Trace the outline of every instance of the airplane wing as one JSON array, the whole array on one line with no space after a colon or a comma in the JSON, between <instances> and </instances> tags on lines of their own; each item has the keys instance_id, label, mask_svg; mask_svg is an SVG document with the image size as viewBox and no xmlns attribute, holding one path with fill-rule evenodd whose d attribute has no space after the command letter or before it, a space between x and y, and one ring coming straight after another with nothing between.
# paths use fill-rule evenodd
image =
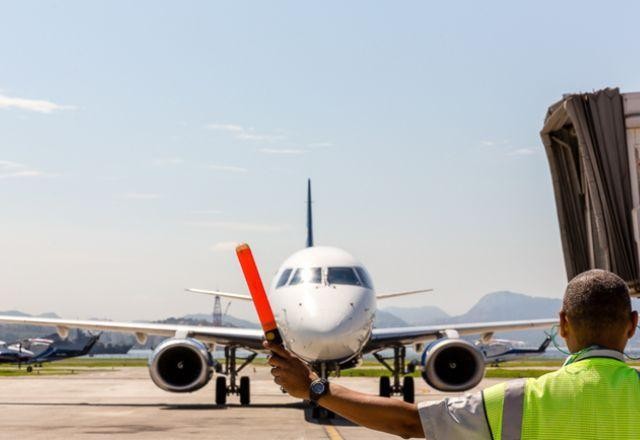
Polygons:
<instances>
[{"instance_id":1,"label":"airplane wing","mask_svg":"<svg viewBox=\"0 0 640 440\"><path fill-rule=\"evenodd\" d=\"M192 337L204 342L225 345L235 344L254 349L262 349L263 332L259 329L236 328L226 327L198 326L166 324L83 320L73 320L46 318L6 316L0 315L0 323L55 327L60 337L66 337L71 329L76 329L130 333L136 336L139 343L145 343L148 336L155 335L169 337Z\"/></svg>"},{"instance_id":2,"label":"airplane wing","mask_svg":"<svg viewBox=\"0 0 640 440\"><path fill-rule=\"evenodd\" d=\"M409 295L421 293L431 292L435 289L426 289L410 291L397 292L385 293L376 294L376 299L380 300L381 299L393 298L394 297Z\"/></svg>"},{"instance_id":3,"label":"airplane wing","mask_svg":"<svg viewBox=\"0 0 640 440\"><path fill-rule=\"evenodd\" d=\"M558 319L538 319L536 320L506 321L493 322L433 325L429 326L382 328L373 329L371 339L365 348L365 352L373 351L385 347L397 345L406 345L419 343L443 337L457 337L467 335L489 333L499 331L524 330L536 328L548 328L558 323Z\"/></svg>"},{"instance_id":4,"label":"airplane wing","mask_svg":"<svg viewBox=\"0 0 640 440\"><path fill-rule=\"evenodd\" d=\"M189 292L209 295L214 296L218 296L233 299L237 299L247 301L252 301L252 298L250 296L241 294L227 292L217 291L206 290L200 289L188 288L184 290Z\"/></svg>"}]
</instances>

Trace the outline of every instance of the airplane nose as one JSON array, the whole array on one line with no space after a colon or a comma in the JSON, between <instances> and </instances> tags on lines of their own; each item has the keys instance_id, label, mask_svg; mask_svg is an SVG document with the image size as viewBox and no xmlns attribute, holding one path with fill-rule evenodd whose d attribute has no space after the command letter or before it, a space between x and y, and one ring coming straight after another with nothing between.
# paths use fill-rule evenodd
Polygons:
<instances>
[{"instance_id":1,"label":"airplane nose","mask_svg":"<svg viewBox=\"0 0 640 440\"><path fill-rule=\"evenodd\" d=\"M351 357L358 352L367 336L370 328L369 316L366 312L367 302L361 295L345 295L338 296L334 290L324 294L320 293L299 302L292 308L287 309L287 329L285 336L290 349L299 356L307 361L330 360L343 360Z\"/></svg>"}]
</instances>

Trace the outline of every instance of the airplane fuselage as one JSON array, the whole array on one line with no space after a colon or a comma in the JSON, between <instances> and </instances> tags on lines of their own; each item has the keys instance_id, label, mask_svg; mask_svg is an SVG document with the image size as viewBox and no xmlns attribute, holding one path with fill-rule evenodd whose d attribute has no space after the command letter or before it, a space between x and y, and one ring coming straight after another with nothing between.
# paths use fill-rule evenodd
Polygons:
<instances>
[{"instance_id":1,"label":"airplane fuselage","mask_svg":"<svg viewBox=\"0 0 640 440\"><path fill-rule=\"evenodd\" d=\"M376 310L376 301L375 292L367 271L361 263L344 250L332 247L319 246L306 248L290 256L282 265L276 274L270 288L269 297L281 333L287 347L298 356L308 362L345 362L359 355L370 337Z\"/></svg>"}]
</instances>

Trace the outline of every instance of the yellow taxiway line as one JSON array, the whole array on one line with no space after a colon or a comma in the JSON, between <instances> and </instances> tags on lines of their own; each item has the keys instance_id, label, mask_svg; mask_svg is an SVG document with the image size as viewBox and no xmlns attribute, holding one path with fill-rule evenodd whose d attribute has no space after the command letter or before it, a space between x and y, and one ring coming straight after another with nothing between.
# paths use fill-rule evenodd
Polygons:
<instances>
[{"instance_id":1,"label":"yellow taxiway line","mask_svg":"<svg viewBox=\"0 0 640 440\"><path fill-rule=\"evenodd\" d=\"M344 439L340 434L335 426L331 425L324 425L324 429L327 436L329 440L344 440Z\"/></svg>"}]
</instances>

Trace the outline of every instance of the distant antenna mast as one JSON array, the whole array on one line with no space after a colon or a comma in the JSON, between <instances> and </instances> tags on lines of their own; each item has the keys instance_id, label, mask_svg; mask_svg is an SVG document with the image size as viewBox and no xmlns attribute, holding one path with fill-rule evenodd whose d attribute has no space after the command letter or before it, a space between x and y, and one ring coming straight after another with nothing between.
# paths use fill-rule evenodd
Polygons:
<instances>
[{"instance_id":1,"label":"distant antenna mast","mask_svg":"<svg viewBox=\"0 0 640 440\"><path fill-rule=\"evenodd\" d=\"M222 326L222 314L221 301L220 296L216 295L214 300L213 319L213 326L219 327Z\"/></svg>"},{"instance_id":2,"label":"distant antenna mast","mask_svg":"<svg viewBox=\"0 0 640 440\"><path fill-rule=\"evenodd\" d=\"M311 186L311 182L308 178L307 199L307 238L306 247L313 247L314 245L313 233L312 214L312 205Z\"/></svg>"}]
</instances>

